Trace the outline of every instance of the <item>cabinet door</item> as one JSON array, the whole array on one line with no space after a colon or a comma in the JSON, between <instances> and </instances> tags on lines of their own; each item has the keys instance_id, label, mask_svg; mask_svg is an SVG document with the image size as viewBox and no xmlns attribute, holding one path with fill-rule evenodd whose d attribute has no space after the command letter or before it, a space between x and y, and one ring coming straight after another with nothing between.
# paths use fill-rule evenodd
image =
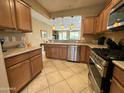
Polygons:
<instances>
[{"instance_id":1,"label":"cabinet door","mask_svg":"<svg viewBox=\"0 0 124 93\"><path fill-rule=\"evenodd\" d=\"M12 0L0 0L0 28L3 29L8 28L15 29L15 15L13 11L14 11L14 1Z\"/></svg>"},{"instance_id":2,"label":"cabinet door","mask_svg":"<svg viewBox=\"0 0 124 93\"><path fill-rule=\"evenodd\" d=\"M80 57L80 61L82 62L86 62L86 46L81 46Z\"/></svg>"},{"instance_id":3,"label":"cabinet door","mask_svg":"<svg viewBox=\"0 0 124 93\"><path fill-rule=\"evenodd\" d=\"M111 3L110 3L103 12L103 16L104 14L103 19L102 29L103 33L105 31L107 31L107 26L109 18L109 15L112 8Z\"/></svg>"},{"instance_id":4,"label":"cabinet door","mask_svg":"<svg viewBox=\"0 0 124 93\"><path fill-rule=\"evenodd\" d=\"M110 89L110 93L124 93L124 87L119 84L118 81L117 81L114 79L113 78Z\"/></svg>"},{"instance_id":5,"label":"cabinet door","mask_svg":"<svg viewBox=\"0 0 124 93\"><path fill-rule=\"evenodd\" d=\"M86 17L88 18L84 18L83 25L84 25L84 29L83 34L94 34L94 21L95 21L94 17Z\"/></svg>"},{"instance_id":6,"label":"cabinet door","mask_svg":"<svg viewBox=\"0 0 124 93\"><path fill-rule=\"evenodd\" d=\"M46 45L45 48L45 54L47 58L51 58L52 50L51 48Z\"/></svg>"},{"instance_id":7,"label":"cabinet door","mask_svg":"<svg viewBox=\"0 0 124 93\"><path fill-rule=\"evenodd\" d=\"M17 22L17 26L18 30L20 30L24 32L28 32L32 31L31 17L31 13L30 8L28 5L23 2L19 0L16 0L16 10Z\"/></svg>"},{"instance_id":8,"label":"cabinet door","mask_svg":"<svg viewBox=\"0 0 124 93\"><path fill-rule=\"evenodd\" d=\"M52 46L51 50L51 54L52 58L58 59L60 57L59 52L59 47L58 49L57 45L53 46Z\"/></svg>"},{"instance_id":9,"label":"cabinet door","mask_svg":"<svg viewBox=\"0 0 124 93\"><path fill-rule=\"evenodd\" d=\"M40 55L36 55L38 56L35 56L30 59L31 61L31 67L32 73L32 77L35 77L38 73L42 71L43 67L42 60L42 56Z\"/></svg>"},{"instance_id":10,"label":"cabinet door","mask_svg":"<svg viewBox=\"0 0 124 93\"><path fill-rule=\"evenodd\" d=\"M30 68L30 61L26 60L24 62L18 63L18 64L11 67L7 69L9 84L10 84L10 88L15 88L15 90L12 90L12 93L16 93L26 84L30 81L31 77L31 75L30 71L31 73Z\"/></svg>"},{"instance_id":11,"label":"cabinet door","mask_svg":"<svg viewBox=\"0 0 124 93\"><path fill-rule=\"evenodd\" d=\"M67 58L67 46L61 46L59 49L59 54L60 52L59 57L61 59L66 60Z\"/></svg>"}]
</instances>

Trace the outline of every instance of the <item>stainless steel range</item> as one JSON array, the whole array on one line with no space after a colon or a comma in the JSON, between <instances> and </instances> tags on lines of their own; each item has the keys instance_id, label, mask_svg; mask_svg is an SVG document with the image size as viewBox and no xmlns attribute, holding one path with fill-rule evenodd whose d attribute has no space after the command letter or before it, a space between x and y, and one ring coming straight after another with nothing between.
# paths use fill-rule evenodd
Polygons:
<instances>
[{"instance_id":1,"label":"stainless steel range","mask_svg":"<svg viewBox=\"0 0 124 93\"><path fill-rule=\"evenodd\" d=\"M124 51L116 50L106 49L108 48L101 49L95 48L91 50L90 59L88 66L89 68L89 75L88 73L89 80L89 84L91 92L92 93L109 93L109 90L111 82L110 82L112 77L113 67L112 60L124 60Z\"/></svg>"}]
</instances>

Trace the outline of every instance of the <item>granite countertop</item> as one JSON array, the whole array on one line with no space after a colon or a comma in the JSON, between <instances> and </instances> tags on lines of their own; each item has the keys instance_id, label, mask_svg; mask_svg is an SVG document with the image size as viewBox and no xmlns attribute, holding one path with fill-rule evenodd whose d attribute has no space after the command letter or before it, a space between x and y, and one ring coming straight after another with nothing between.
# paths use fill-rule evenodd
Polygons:
<instances>
[{"instance_id":1,"label":"granite countertop","mask_svg":"<svg viewBox=\"0 0 124 93\"><path fill-rule=\"evenodd\" d=\"M4 59L5 58L7 58L17 55L28 52L38 49L42 48L40 47L30 47L28 48L16 48L10 49L6 52L3 52Z\"/></svg>"},{"instance_id":2,"label":"granite countertop","mask_svg":"<svg viewBox=\"0 0 124 93\"><path fill-rule=\"evenodd\" d=\"M113 61L113 63L124 71L124 61Z\"/></svg>"},{"instance_id":3,"label":"granite countertop","mask_svg":"<svg viewBox=\"0 0 124 93\"><path fill-rule=\"evenodd\" d=\"M53 44L58 45L56 44L61 45L82 45L89 46L91 48L106 48L108 47L104 45L100 45L88 43L42 43L41 45L49 44Z\"/></svg>"}]
</instances>

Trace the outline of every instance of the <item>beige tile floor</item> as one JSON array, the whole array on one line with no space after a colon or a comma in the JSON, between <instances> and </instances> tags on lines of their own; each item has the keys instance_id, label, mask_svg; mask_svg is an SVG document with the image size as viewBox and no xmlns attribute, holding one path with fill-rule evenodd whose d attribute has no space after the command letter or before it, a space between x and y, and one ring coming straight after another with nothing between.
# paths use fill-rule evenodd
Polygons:
<instances>
[{"instance_id":1,"label":"beige tile floor","mask_svg":"<svg viewBox=\"0 0 124 93\"><path fill-rule=\"evenodd\" d=\"M58 60L46 59L44 56L43 63L43 69L42 73L39 74L30 84L26 86L27 87L20 92L21 93L91 93L89 92L88 83L88 69L86 64L79 63L75 63L64 61Z\"/></svg>"}]
</instances>

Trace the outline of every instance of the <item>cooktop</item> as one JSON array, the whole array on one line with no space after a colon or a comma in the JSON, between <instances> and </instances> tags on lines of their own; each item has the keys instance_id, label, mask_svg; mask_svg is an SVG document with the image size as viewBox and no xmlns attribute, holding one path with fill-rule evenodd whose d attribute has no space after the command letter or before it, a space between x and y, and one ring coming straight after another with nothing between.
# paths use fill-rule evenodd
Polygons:
<instances>
[{"instance_id":1,"label":"cooktop","mask_svg":"<svg viewBox=\"0 0 124 93\"><path fill-rule=\"evenodd\" d=\"M109 48L93 48L92 50L99 56L106 60L120 60L124 61L124 50L108 49Z\"/></svg>"}]
</instances>

